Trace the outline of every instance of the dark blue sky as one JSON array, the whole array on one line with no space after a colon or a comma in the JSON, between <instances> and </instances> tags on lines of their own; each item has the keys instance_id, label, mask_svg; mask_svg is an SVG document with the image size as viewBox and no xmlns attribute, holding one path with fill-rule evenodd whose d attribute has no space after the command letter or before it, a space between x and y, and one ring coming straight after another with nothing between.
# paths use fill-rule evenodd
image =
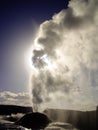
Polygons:
<instances>
[{"instance_id":1,"label":"dark blue sky","mask_svg":"<svg viewBox=\"0 0 98 130\"><path fill-rule=\"evenodd\" d=\"M53 14L57 13L61 10L67 7L68 3L68 0L0 0L0 91L8 90L11 91L18 92L22 91L26 91L28 90L28 86L29 74L28 74L24 64L22 60L23 60L23 55L25 55L26 48L27 50L31 44L29 41L32 39L37 26L44 21L49 19L51 18Z\"/></svg>"}]
</instances>

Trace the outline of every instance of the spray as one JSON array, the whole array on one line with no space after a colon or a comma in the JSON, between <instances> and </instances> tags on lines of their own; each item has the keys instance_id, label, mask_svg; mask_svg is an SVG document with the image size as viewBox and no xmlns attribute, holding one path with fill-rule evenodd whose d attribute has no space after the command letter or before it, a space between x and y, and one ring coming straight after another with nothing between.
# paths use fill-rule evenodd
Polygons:
<instances>
[{"instance_id":1,"label":"spray","mask_svg":"<svg viewBox=\"0 0 98 130\"><path fill-rule=\"evenodd\" d=\"M33 65L32 80L32 96L33 108L37 111L43 109L47 107L52 108L59 108L66 109L64 108L83 109L89 109L93 106L97 106L96 105L98 101L97 99L98 91L98 81L97 83L98 75L98 36L97 38L98 30L98 4L98 0L72 0L69 4L67 9L62 9L59 13L54 15L51 19L46 21L40 25L38 33L36 39L35 37L34 45L32 61Z\"/></svg>"}]
</instances>

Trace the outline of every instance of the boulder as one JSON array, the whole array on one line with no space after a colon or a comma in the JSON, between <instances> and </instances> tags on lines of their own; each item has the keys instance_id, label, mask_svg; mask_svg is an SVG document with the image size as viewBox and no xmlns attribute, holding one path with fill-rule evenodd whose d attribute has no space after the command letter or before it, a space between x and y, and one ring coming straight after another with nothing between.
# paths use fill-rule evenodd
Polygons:
<instances>
[{"instance_id":1,"label":"boulder","mask_svg":"<svg viewBox=\"0 0 98 130\"><path fill-rule=\"evenodd\" d=\"M46 115L38 112L34 112L36 113L29 113L23 116L23 117L14 123L17 125L19 125L24 127L27 128L34 130L44 129L51 121Z\"/></svg>"}]
</instances>

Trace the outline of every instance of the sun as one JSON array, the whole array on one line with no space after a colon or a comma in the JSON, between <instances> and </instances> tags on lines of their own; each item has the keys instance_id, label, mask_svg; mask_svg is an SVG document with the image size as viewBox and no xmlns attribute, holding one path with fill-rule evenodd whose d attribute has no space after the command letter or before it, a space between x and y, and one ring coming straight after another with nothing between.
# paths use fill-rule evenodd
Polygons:
<instances>
[{"instance_id":1,"label":"sun","mask_svg":"<svg viewBox=\"0 0 98 130\"><path fill-rule=\"evenodd\" d=\"M35 66L33 62L32 59L34 55L33 48L34 50L34 47L30 47L25 54L25 64L28 71L31 72L34 70L38 70L40 69L36 67ZM47 54L42 55L44 56L37 57L39 61L43 61L41 62L45 63L43 67L42 65L42 68L40 70L47 70L52 71L56 69L57 67L55 63L54 63L52 59L49 58Z\"/></svg>"}]
</instances>

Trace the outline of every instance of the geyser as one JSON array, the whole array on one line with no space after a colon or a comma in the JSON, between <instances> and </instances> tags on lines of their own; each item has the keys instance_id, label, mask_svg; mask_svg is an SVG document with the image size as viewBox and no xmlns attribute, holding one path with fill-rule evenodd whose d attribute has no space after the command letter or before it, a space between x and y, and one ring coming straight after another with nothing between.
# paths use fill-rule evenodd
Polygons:
<instances>
[{"instance_id":1,"label":"geyser","mask_svg":"<svg viewBox=\"0 0 98 130\"><path fill-rule=\"evenodd\" d=\"M33 108L37 111L38 107L40 110L47 107L50 108L67 108L71 109L71 107L74 109L90 109L97 104L98 100L98 80L97 82L98 76L98 35L97 37L98 31L98 0L72 0L69 4L67 9L63 9L60 13L54 15L51 20L48 20L41 24L36 38L35 37L34 45L32 61L33 62L32 83L32 94Z\"/></svg>"}]
</instances>

